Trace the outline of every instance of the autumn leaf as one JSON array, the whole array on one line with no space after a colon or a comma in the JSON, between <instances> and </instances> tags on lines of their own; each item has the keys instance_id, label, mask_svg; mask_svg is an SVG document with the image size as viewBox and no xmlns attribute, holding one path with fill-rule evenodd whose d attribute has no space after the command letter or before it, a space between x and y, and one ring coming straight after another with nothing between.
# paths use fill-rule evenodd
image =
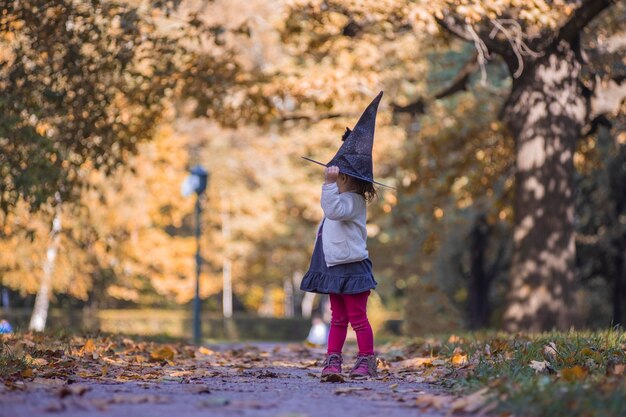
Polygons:
<instances>
[{"instance_id":1,"label":"autumn leaf","mask_svg":"<svg viewBox=\"0 0 626 417\"><path fill-rule=\"evenodd\" d=\"M447 405L451 403L453 397L449 396L438 395L428 394L424 394L419 396L416 400L415 404L420 408L433 408L439 410L443 410Z\"/></svg>"},{"instance_id":2,"label":"autumn leaf","mask_svg":"<svg viewBox=\"0 0 626 417\"><path fill-rule=\"evenodd\" d=\"M536 373L543 373L545 372L550 373L554 373L554 369L553 369L548 361L538 361L532 360L528 367L530 367L536 371Z\"/></svg>"},{"instance_id":3,"label":"autumn leaf","mask_svg":"<svg viewBox=\"0 0 626 417\"><path fill-rule=\"evenodd\" d=\"M87 392L91 390L91 388L85 385L71 385L62 387L59 391L58 394L60 398L64 398L71 395L79 396L83 396Z\"/></svg>"},{"instance_id":4,"label":"autumn leaf","mask_svg":"<svg viewBox=\"0 0 626 417\"><path fill-rule=\"evenodd\" d=\"M571 382L579 381L585 379L588 374L588 370L578 365L570 368L565 368L561 370L560 375L562 379L566 381Z\"/></svg>"},{"instance_id":5,"label":"autumn leaf","mask_svg":"<svg viewBox=\"0 0 626 417\"><path fill-rule=\"evenodd\" d=\"M165 360L166 361L172 361L174 358L175 352L173 348L169 346L165 345L151 352L151 358L152 360L161 361Z\"/></svg>"},{"instance_id":6,"label":"autumn leaf","mask_svg":"<svg viewBox=\"0 0 626 417\"><path fill-rule=\"evenodd\" d=\"M452 364L459 366L462 366L468 364L468 358L466 354L461 353L458 353L454 354L451 360Z\"/></svg>"},{"instance_id":7,"label":"autumn leaf","mask_svg":"<svg viewBox=\"0 0 626 417\"><path fill-rule=\"evenodd\" d=\"M546 360L553 360L557 357L558 353L557 348L556 350L556 345L554 342L550 342L549 344L544 346L543 351L543 355Z\"/></svg>"},{"instance_id":8,"label":"autumn leaf","mask_svg":"<svg viewBox=\"0 0 626 417\"><path fill-rule=\"evenodd\" d=\"M31 361L31 364L37 367L41 367L47 365L48 363L48 361L46 359L42 358L36 358Z\"/></svg>"},{"instance_id":9,"label":"autumn leaf","mask_svg":"<svg viewBox=\"0 0 626 417\"><path fill-rule=\"evenodd\" d=\"M609 376L623 376L626 370L626 364L622 363L619 363L613 360L610 360L607 364L606 371L606 375Z\"/></svg>"},{"instance_id":10,"label":"autumn leaf","mask_svg":"<svg viewBox=\"0 0 626 417\"><path fill-rule=\"evenodd\" d=\"M484 388L465 397L462 397L452 402L450 412L455 413L460 411L468 413L472 413L477 411L482 408L486 403L489 398L487 395L488 388Z\"/></svg>"},{"instance_id":11,"label":"autumn leaf","mask_svg":"<svg viewBox=\"0 0 626 417\"><path fill-rule=\"evenodd\" d=\"M594 351L589 348L583 348L581 351L581 355L586 357L595 355L594 354Z\"/></svg>"},{"instance_id":12,"label":"autumn leaf","mask_svg":"<svg viewBox=\"0 0 626 417\"><path fill-rule=\"evenodd\" d=\"M214 355L215 353L214 351L203 346L201 346L198 350L198 352L204 355Z\"/></svg>"},{"instance_id":13,"label":"autumn leaf","mask_svg":"<svg viewBox=\"0 0 626 417\"><path fill-rule=\"evenodd\" d=\"M347 387L345 388L339 388L334 391L335 396L336 395L343 395L361 391L371 390L371 388L365 387Z\"/></svg>"},{"instance_id":14,"label":"autumn leaf","mask_svg":"<svg viewBox=\"0 0 626 417\"><path fill-rule=\"evenodd\" d=\"M88 339L82 348L81 353L82 354L93 354L95 351L96 347L94 342L92 338Z\"/></svg>"}]
</instances>

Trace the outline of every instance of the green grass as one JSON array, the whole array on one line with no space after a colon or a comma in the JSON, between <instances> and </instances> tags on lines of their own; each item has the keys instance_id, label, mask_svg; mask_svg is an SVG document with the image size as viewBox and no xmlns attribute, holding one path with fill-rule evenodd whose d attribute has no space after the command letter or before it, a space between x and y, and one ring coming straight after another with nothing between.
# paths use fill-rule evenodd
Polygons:
<instances>
[{"instance_id":1,"label":"green grass","mask_svg":"<svg viewBox=\"0 0 626 417\"><path fill-rule=\"evenodd\" d=\"M16 353L12 351L8 345L0 341L0 377L5 378L22 372L29 368L29 363L27 359L22 355Z\"/></svg>"},{"instance_id":2,"label":"green grass","mask_svg":"<svg viewBox=\"0 0 626 417\"><path fill-rule=\"evenodd\" d=\"M598 332L547 333L538 335L511 335L503 333L472 333L459 337L452 337L431 346L441 357L452 358L455 353L467 354L469 365L461 368L450 365L451 373L445 383L460 394L467 394L487 386L498 403L496 413L512 414L518 417L537 417L541 416L562 417L622 417L626 416L626 366L626 334L620 329ZM529 366L532 361L548 361L550 370L539 372Z\"/></svg>"}]
</instances>

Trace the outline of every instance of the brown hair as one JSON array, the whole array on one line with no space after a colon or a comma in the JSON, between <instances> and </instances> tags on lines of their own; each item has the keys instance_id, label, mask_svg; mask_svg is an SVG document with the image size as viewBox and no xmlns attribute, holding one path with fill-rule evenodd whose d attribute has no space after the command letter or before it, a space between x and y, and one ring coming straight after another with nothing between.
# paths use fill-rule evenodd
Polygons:
<instances>
[{"instance_id":1,"label":"brown hair","mask_svg":"<svg viewBox=\"0 0 626 417\"><path fill-rule=\"evenodd\" d=\"M354 192L360 195L369 203L373 201L377 196L377 192L375 188L373 183L345 174L340 175L345 175L349 182L350 186Z\"/></svg>"}]
</instances>

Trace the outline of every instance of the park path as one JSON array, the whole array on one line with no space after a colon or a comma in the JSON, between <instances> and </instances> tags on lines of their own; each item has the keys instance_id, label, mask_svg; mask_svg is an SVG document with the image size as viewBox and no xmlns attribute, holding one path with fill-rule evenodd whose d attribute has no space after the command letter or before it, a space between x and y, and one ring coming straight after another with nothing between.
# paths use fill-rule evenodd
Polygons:
<instances>
[{"instance_id":1,"label":"park path","mask_svg":"<svg viewBox=\"0 0 626 417\"><path fill-rule=\"evenodd\" d=\"M365 416L405 417L412 416L440 417L446 414L416 408L416 399L421 396L432 396L437 388L395 372L392 366L382 370L380 379L369 381L347 381L343 383L320 383L318 377L320 365L324 355L322 350L305 348L300 344L255 344L251 345L222 345L205 347L203 352L214 359L204 364L154 379L82 378L76 375L71 378L47 379L35 378L20 389L0 388L0 417L73 416L126 417L147 416L151 417L172 416L176 417L197 416L304 417ZM348 365L353 357L353 351L346 354Z\"/></svg>"}]
</instances>

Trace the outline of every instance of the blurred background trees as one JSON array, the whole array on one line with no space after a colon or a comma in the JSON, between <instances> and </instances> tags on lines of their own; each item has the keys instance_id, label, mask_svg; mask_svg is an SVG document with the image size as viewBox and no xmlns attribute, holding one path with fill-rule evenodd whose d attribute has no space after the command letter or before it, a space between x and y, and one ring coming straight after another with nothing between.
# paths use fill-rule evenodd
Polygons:
<instances>
[{"instance_id":1,"label":"blurred background trees","mask_svg":"<svg viewBox=\"0 0 626 417\"><path fill-rule=\"evenodd\" d=\"M175 307L191 301L194 287L192 203L180 197L179 188L188 167L201 162L211 173L204 219L202 293L207 309L220 310L224 261L231 265L236 310L280 316L299 312L299 279L308 266L319 209L320 168L300 161L301 154L326 161L333 156L345 127L353 125L363 108L380 89L386 90L378 121L374 159L376 177L398 187L398 192L380 190L380 199L370 206L368 235L383 307L405 319L406 329L413 333L493 326L535 330L576 325L606 326L623 322L626 287L626 177L624 118L624 5L618 2L565 1L383 1L318 0L135 2L34 1L0 2L0 153L1 187L0 282L16 305L32 306L49 270L51 303L68 308ZM221 233L224 222L230 223L230 234ZM54 218L60 219L60 232L54 231Z\"/></svg>"}]
</instances>

